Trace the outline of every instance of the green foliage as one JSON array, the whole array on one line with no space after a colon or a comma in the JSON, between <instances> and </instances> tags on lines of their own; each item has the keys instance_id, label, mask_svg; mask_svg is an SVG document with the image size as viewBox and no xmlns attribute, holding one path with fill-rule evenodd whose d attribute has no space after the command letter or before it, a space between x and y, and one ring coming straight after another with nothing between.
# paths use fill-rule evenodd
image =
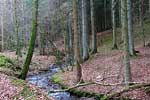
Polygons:
<instances>
[{"instance_id":1,"label":"green foliage","mask_svg":"<svg viewBox=\"0 0 150 100\"><path fill-rule=\"evenodd\" d=\"M58 74L54 74L56 75L53 75L51 80L55 83L61 83L62 81L62 80Z\"/></svg>"},{"instance_id":2,"label":"green foliage","mask_svg":"<svg viewBox=\"0 0 150 100\"><path fill-rule=\"evenodd\" d=\"M14 68L14 64L12 60L2 55L0 55L0 67L7 68L14 69L13 66Z\"/></svg>"}]
</instances>

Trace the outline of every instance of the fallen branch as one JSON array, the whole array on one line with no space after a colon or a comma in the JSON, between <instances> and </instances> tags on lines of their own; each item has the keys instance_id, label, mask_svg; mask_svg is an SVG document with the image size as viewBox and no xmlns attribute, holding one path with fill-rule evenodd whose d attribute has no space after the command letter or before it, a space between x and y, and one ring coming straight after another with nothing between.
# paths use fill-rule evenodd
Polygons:
<instances>
[{"instance_id":1,"label":"fallen branch","mask_svg":"<svg viewBox=\"0 0 150 100\"><path fill-rule=\"evenodd\" d=\"M48 92L50 93L63 92L70 91L68 90L74 89L80 87L91 85L95 85L106 86L114 86L125 85L125 83L122 83L110 84L98 83L94 82L91 82L87 83L81 83L67 89L59 90L53 90ZM147 85L150 86L150 83L142 83L132 82L128 84L136 84L128 87L131 88L137 85L138 86L142 86L140 85L147 86Z\"/></svg>"},{"instance_id":2,"label":"fallen branch","mask_svg":"<svg viewBox=\"0 0 150 100\"><path fill-rule=\"evenodd\" d=\"M74 89L80 87L90 85L95 83L92 82L90 83L86 83L78 84L74 86L67 89L60 90L56 90L50 91L48 92L50 93L63 92L70 91L68 90Z\"/></svg>"},{"instance_id":3,"label":"fallen branch","mask_svg":"<svg viewBox=\"0 0 150 100\"><path fill-rule=\"evenodd\" d=\"M123 89L121 91L110 94L101 99L102 100L109 100L113 98L114 97L120 96L121 94L129 91L141 88L150 86L150 83L146 83L148 84L138 84L127 87L126 87Z\"/></svg>"}]
</instances>

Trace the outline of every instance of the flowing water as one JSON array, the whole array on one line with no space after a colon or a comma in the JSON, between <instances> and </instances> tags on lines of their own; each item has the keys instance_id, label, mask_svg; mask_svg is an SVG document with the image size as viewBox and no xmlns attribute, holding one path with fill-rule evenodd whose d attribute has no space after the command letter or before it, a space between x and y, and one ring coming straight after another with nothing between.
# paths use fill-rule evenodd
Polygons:
<instances>
[{"instance_id":1,"label":"flowing water","mask_svg":"<svg viewBox=\"0 0 150 100\"><path fill-rule=\"evenodd\" d=\"M54 90L61 90L61 86L59 86L59 85L52 82L51 79L52 75L54 75L54 74L59 72L60 70L58 66L54 65L50 65L49 70L45 72L42 72L37 74L29 75L27 78L27 80L28 82L33 84L41 88L46 90L48 92ZM69 92L58 92L54 93L51 93L48 95L54 98L57 100L95 100L92 98L80 97L80 98L76 96L71 95Z\"/></svg>"}]
</instances>

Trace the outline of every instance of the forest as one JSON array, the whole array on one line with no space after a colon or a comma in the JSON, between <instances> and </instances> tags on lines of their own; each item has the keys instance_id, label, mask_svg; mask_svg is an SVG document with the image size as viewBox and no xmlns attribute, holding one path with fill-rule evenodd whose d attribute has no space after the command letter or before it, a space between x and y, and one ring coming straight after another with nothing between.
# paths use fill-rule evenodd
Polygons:
<instances>
[{"instance_id":1,"label":"forest","mask_svg":"<svg viewBox=\"0 0 150 100\"><path fill-rule=\"evenodd\" d=\"M0 0L0 100L150 100L150 0Z\"/></svg>"}]
</instances>

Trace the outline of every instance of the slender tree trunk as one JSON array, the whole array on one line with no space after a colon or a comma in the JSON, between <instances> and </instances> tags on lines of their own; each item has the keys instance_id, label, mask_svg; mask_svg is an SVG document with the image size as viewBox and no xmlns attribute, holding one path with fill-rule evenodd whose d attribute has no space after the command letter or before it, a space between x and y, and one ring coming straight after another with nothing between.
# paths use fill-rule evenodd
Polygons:
<instances>
[{"instance_id":1,"label":"slender tree trunk","mask_svg":"<svg viewBox=\"0 0 150 100\"><path fill-rule=\"evenodd\" d=\"M150 0L149 1L149 19L150 17Z\"/></svg>"},{"instance_id":2,"label":"slender tree trunk","mask_svg":"<svg viewBox=\"0 0 150 100\"><path fill-rule=\"evenodd\" d=\"M73 59L74 61L73 57L74 53L73 52L73 39L72 26L71 28L72 24L71 15L69 15L68 29L69 33L68 31L69 35L69 53L70 65L73 65Z\"/></svg>"},{"instance_id":3,"label":"slender tree trunk","mask_svg":"<svg viewBox=\"0 0 150 100\"><path fill-rule=\"evenodd\" d=\"M133 21L132 8L132 4L131 0L127 0L127 12L128 16L127 14L128 18L128 29L129 43L129 51L131 56L137 55L136 54L134 48L134 39L133 26Z\"/></svg>"},{"instance_id":4,"label":"slender tree trunk","mask_svg":"<svg viewBox=\"0 0 150 100\"><path fill-rule=\"evenodd\" d=\"M117 31L116 24L116 15L115 17L116 12L115 5L116 7L115 3L116 5L116 0L112 0L112 18L113 32L113 45L112 49L117 49L118 48L117 45L117 38L116 29Z\"/></svg>"},{"instance_id":5,"label":"slender tree trunk","mask_svg":"<svg viewBox=\"0 0 150 100\"><path fill-rule=\"evenodd\" d=\"M5 1L3 1L3 4L1 6L2 11L1 20L1 52L3 52L4 48L4 7Z\"/></svg>"},{"instance_id":6,"label":"slender tree trunk","mask_svg":"<svg viewBox=\"0 0 150 100\"><path fill-rule=\"evenodd\" d=\"M143 46L145 46L145 39L144 26L144 7L143 7L144 5L144 1L142 0L140 0L139 8L139 12L140 16L139 14L140 25L142 37L143 42Z\"/></svg>"},{"instance_id":7,"label":"slender tree trunk","mask_svg":"<svg viewBox=\"0 0 150 100\"><path fill-rule=\"evenodd\" d=\"M79 38L80 35L78 31L78 20L77 15L78 17L78 13L77 10L78 12L77 8L78 10L77 3L78 5L78 0L73 0L73 21L74 35L74 41L75 55L75 62L77 69L77 82L76 80L77 83L80 82L80 81L82 77L82 70L80 65L79 67L78 61L80 63L81 62L80 53L80 49L79 44L80 46L79 41L80 41Z\"/></svg>"},{"instance_id":8,"label":"slender tree trunk","mask_svg":"<svg viewBox=\"0 0 150 100\"><path fill-rule=\"evenodd\" d=\"M119 25L121 28L121 0L119 0L118 4L119 2L118 6L119 4Z\"/></svg>"},{"instance_id":9,"label":"slender tree trunk","mask_svg":"<svg viewBox=\"0 0 150 100\"><path fill-rule=\"evenodd\" d=\"M38 0L33 0L33 6L32 10L33 8L33 13L32 18L33 16L32 21L32 34L31 35L29 47L26 59L25 60L21 74L19 77L20 78L25 80L29 69L29 65L30 65L33 54L35 44L37 29L37 23L38 9Z\"/></svg>"},{"instance_id":10,"label":"slender tree trunk","mask_svg":"<svg viewBox=\"0 0 150 100\"><path fill-rule=\"evenodd\" d=\"M91 0L90 1L91 15L91 24L92 38L92 54L98 53L97 52L97 41L95 29L95 24L94 11L94 2L95 1Z\"/></svg>"},{"instance_id":11,"label":"slender tree trunk","mask_svg":"<svg viewBox=\"0 0 150 100\"><path fill-rule=\"evenodd\" d=\"M17 9L17 0L14 0L14 18L15 24L14 22L15 27L16 39L16 49L17 59L20 55L21 56L20 46L19 33L19 27L18 22Z\"/></svg>"},{"instance_id":12,"label":"slender tree trunk","mask_svg":"<svg viewBox=\"0 0 150 100\"><path fill-rule=\"evenodd\" d=\"M127 18L127 0L122 0L122 4L121 7L123 12L122 13L122 32L124 35L124 60L125 72L124 77L125 75L125 81L126 85L130 85L127 83L131 82L131 74L130 65L129 50L129 45L128 30L128 26L127 21L128 23Z\"/></svg>"},{"instance_id":13,"label":"slender tree trunk","mask_svg":"<svg viewBox=\"0 0 150 100\"><path fill-rule=\"evenodd\" d=\"M88 41L88 37L87 24L87 0L82 0L82 41L83 45L82 43L83 49L83 61L84 61L88 60L89 56L89 52Z\"/></svg>"},{"instance_id":14,"label":"slender tree trunk","mask_svg":"<svg viewBox=\"0 0 150 100\"><path fill-rule=\"evenodd\" d=\"M105 24L104 22L105 26L104 25L105 29L104 27L105 31L107 28L107 11L106 4L107 6L106 0L104 0L104 20Z\"/></svg>"},{"instance_id":15,"label":"slender tree trunk","mask_svg":"<svg viewBox=\"0 0 150 100\"><path fill-rule=\"evenodd\" d=\"M121 0L121 28L122 26L123 21L122 23L123 20L123 11L122 7L123 3L123 0ZM124 40L124 34L122 32L122 43Z\"/></svg>"}]
</instances>

